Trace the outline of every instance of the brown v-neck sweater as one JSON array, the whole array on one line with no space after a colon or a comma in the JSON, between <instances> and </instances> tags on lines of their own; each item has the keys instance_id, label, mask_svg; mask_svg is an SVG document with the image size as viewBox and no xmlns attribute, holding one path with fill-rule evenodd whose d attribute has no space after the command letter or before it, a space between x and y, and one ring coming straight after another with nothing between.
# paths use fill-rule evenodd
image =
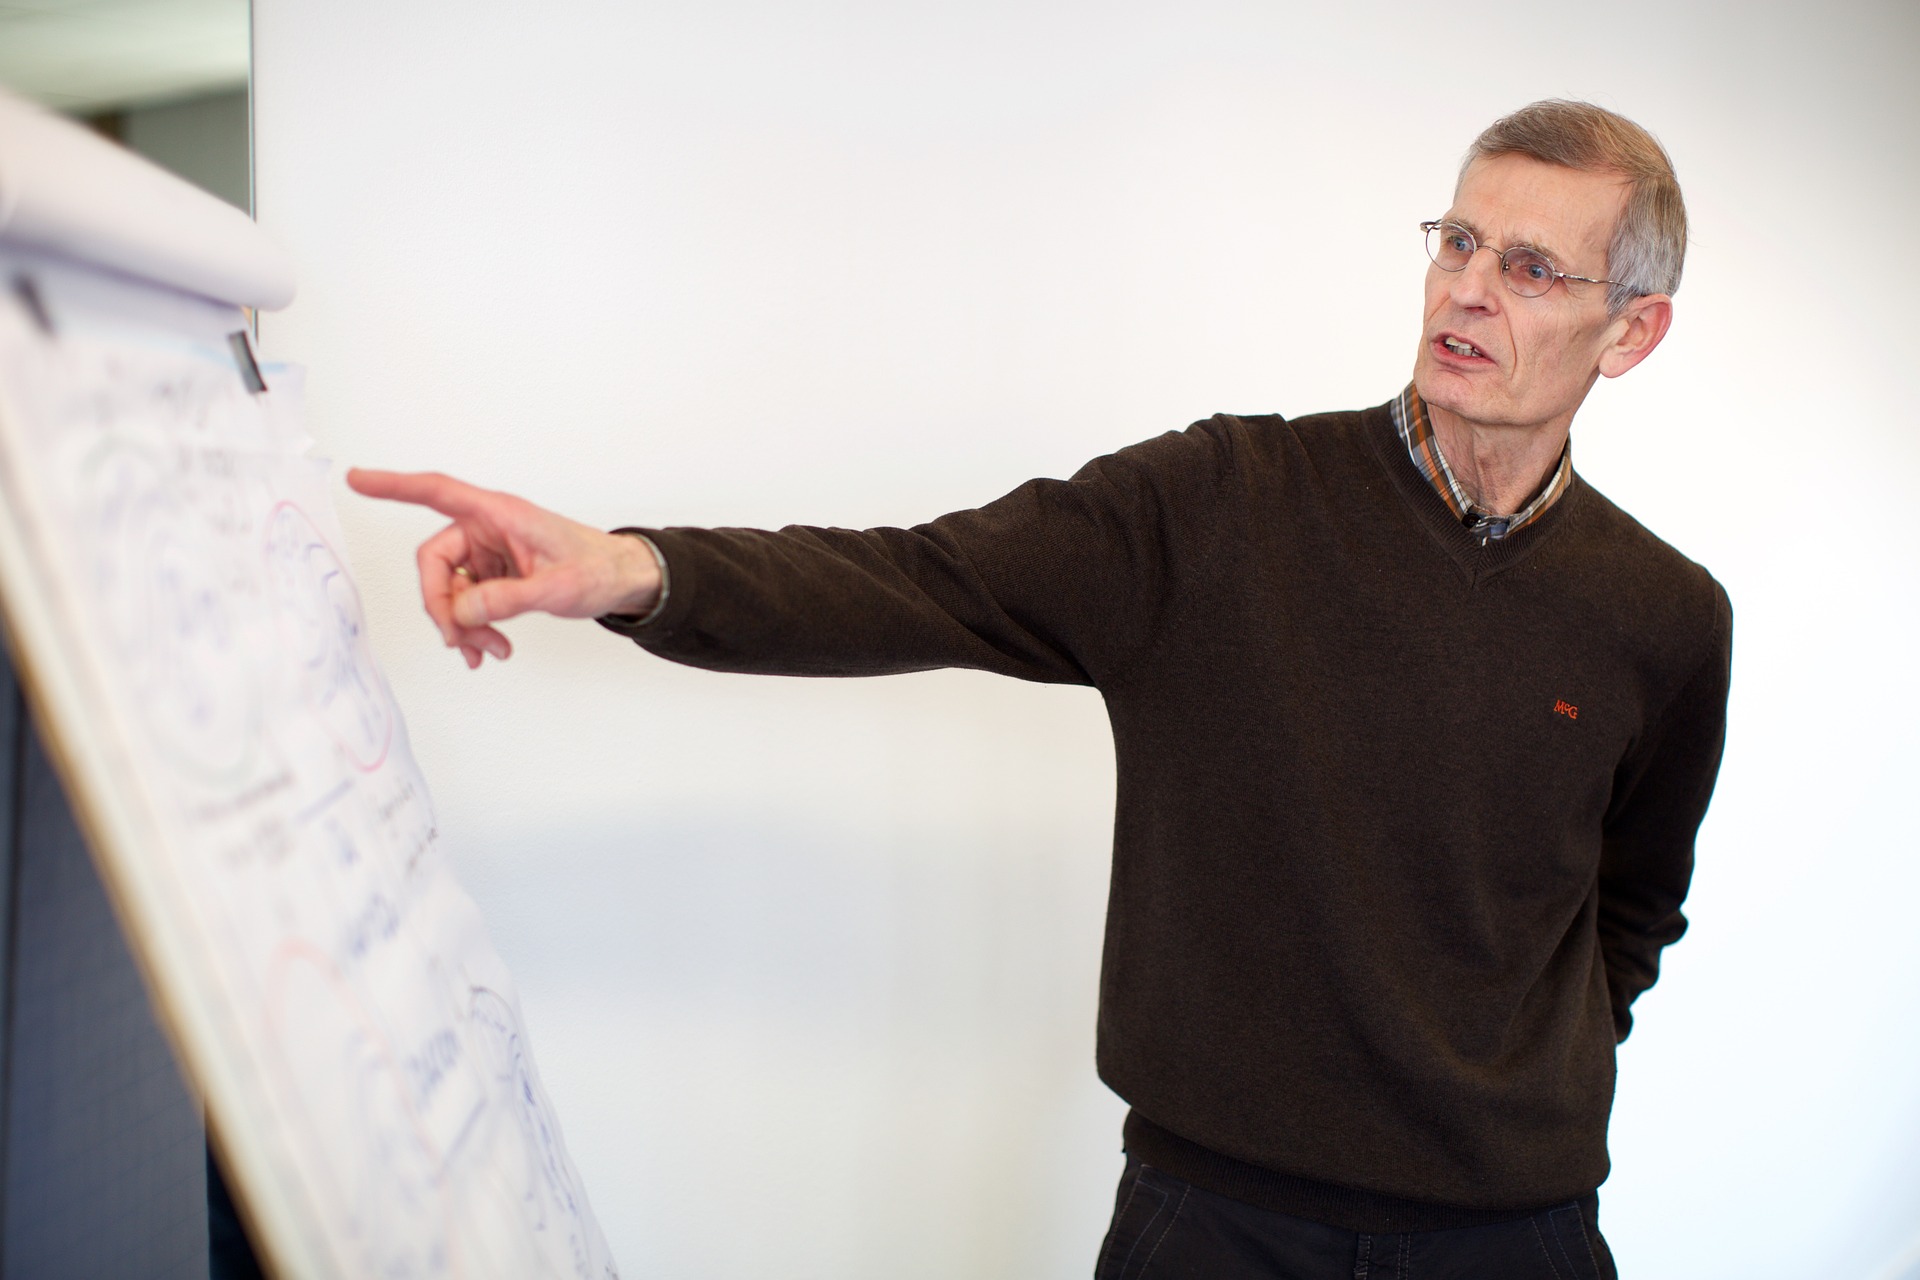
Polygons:
<instances>
[{"instance_id":1,"label":"brown v-neck sweater","mask_svg":"<svg viewBox=\"0 0 1920 1280\"><path fill-rule=\"evenodd\" d=\"M1580 1198L1605 1179L1615 1045L1665 946L1680 937L1695 836L1720 762L1730 657L1730 605L1718 583L1579 480L1532 526L1482 546L1418 474L1383 407L1300 419L1219 416L1093 461L1068 481L1034 480L987 506L907 529L650 530L672 571L667 605L643 625L608 624L675 662L733 671L848 677L956 666L1097 687L1106 699L1117 751L1117 807L1098 1025L1099 1074L1133 1109L1126 1140L1141 1158L1221 1193L1359 1231L1434 1229Z\"/></svg>"}]
</instances>

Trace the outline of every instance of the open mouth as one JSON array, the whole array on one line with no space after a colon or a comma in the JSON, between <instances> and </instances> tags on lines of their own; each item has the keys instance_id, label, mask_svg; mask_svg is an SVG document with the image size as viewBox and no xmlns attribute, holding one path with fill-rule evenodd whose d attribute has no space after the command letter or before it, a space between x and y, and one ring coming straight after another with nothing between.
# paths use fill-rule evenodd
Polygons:
<instances>
[{"instance_id":1,"label":"open mouth","mask_svg":"<svg viewBox=\"0 0 1920 1280\"><path fill-rule=\"evenodd\" d=\"M1448 336L1441 339L1442 345L1452 354L1465 358L1486 358L1485 353L1463 340Z\"/></svg>"}]
</instances>

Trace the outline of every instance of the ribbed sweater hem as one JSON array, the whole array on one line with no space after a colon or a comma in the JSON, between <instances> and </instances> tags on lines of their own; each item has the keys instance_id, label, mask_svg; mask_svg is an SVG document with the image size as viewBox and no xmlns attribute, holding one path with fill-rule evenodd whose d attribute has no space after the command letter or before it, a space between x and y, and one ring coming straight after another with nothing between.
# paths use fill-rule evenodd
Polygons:
<instances>
[{"instance_id":1,"label":"ribbed sweater hem","mask_svg":"<svg viewBox=\"0 0 1920 1280\"><path fill-rule=\"evenodd\" d=\"M1446 1230L1515 1221L1567 1202L1510 1209L1477 1209L1433 1203L1370 1192L1304 1177L1279 1173L1229 1157L1174 1134L1130 1110L1123 1127L1125 1149L1144 1163L1215 1194L1271 1211L1342 1229L1375 1234ZM1591 1192L1576 1200L1589 1224L1597 1218L1597 1193Z\"/></svg>"}]
</instances>

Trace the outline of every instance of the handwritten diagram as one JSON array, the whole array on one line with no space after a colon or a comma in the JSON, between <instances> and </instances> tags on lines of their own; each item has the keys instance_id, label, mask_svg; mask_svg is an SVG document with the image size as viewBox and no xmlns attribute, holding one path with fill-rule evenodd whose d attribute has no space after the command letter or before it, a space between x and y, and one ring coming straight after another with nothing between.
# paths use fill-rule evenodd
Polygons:
<instances>
[{"instance_id":1,"label":"handwritten diagram","mask_svg":"<svg viewBox=\"0 0 1920 1280\"><path fill-rule=\"evenodd\" d=\"M514 1189L536 1229L563 1243L573 1265L572 1275L592 1278L584 1197L573 1176L562 1149L558 1124L533 1076L531 1055L512 1005L497 992L477 986L471 992L470 1017L483 1051L483 1069L496 1096L504 1095L518 1152L503 1162L515 1175Z\"/></svg>"},{"instance_id":2,"label":"handwritten diagram","mask_svg":"<svg viewBox=\"0 0 1920 1280\"><path fill-rule=\"evenodd\" d=\"M112 774L111 786L88 793L114 834L98 851L106 879L136 903L131 941L145 956L177 1026L219 1129L239 1160L240 1192L274 1229L272 1249L292 1273L411 1280L502 1276L617 1277L523 1030L512 981L445 857L429 793L372 647L331 504L327 468L306 455L295 370L268 367L264 394L237 377L226 336L241 324L237 312L55 264L35 264L54 326L0 295L0 550L19 571L1 581L10 614L41 626L33 661L78 692L61 725L88 784Z\"/></svg>"},{"instance_id":3,"label":"handwritten diagram","mask_svg":"<svg viewBox=\"0 0 1920 1280\"><path fill-rule=\"evenodd\" d=\"M276 622L294 660L299 664L305 702L358 770L373 771L384 761L393 737L394 713L369 646L358 592L338 555L301 507L283 500L273 507L266 525L265 557Z\"/></svg>"},{"instance_id":4,"label":"handwritten diagram","mask_svg":"<svg viewBox=\"0 0 1920 1280\"><path fill-rule=\"evenodd\" d=\"M88 507L81 516L93 529L92 587L104 606L100 620L123 668L140 689L139 706L168 766L218 782L242 776L257 745L261 711L259 689L247 676L233 582L212 550L220 539L172 476L167 458L133 440L109 435L84 458L82 476ZM122 420L126 410L120 405L107 424ZM108 411L112 402L98 402L99 410Z\"/></svg>"}]
</instances>

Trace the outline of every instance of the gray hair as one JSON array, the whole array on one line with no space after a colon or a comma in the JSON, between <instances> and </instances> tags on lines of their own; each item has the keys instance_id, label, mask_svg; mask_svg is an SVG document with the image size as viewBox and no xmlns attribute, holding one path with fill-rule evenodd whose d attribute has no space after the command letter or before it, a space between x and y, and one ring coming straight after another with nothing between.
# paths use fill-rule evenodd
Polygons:
<instances>
[{"instance_id":1,"label":"gray hair","mask_svg":"<svg viewBox=\"0 0 1920 1280\"><path fill-rule=\"evenodd\" d=\"M1589 103L1555 99L1535 102L1500 119L1483 131L1466 153L1459 172L1461 181L1475 160L1511 153L1579 170L1618 173L1630 182L1630 192L1609 246L1606 276L1619 282L1608 287L1608 315L1617 317L1634 298L1650 294L1673 294L1680 282L1687 240L1686 213L1669 155L1648 131L1624 117Z\"/></svg>"}]
</instances>

